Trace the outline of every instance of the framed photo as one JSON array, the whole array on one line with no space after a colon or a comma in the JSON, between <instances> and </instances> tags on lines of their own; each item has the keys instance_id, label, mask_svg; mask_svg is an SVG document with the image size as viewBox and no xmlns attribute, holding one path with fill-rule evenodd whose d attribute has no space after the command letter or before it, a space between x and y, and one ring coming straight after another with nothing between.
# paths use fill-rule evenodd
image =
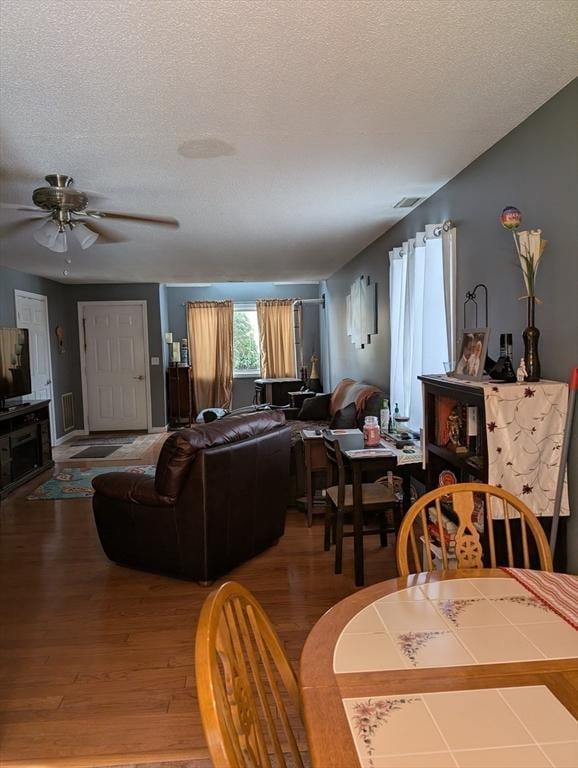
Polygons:
<instances>
[{"instance_id":1,"label":"framed photo","mask_svg":"<svg viewBox=\"0 0 578 768\"><path fill-rule=\"evenodd\" d=\"M458 353L456 365L453 374L455 378L470 380L481 380L483 376L489 336L489 328L477 328L463 330L458 349Z\"/></svg>"}]
</instances>

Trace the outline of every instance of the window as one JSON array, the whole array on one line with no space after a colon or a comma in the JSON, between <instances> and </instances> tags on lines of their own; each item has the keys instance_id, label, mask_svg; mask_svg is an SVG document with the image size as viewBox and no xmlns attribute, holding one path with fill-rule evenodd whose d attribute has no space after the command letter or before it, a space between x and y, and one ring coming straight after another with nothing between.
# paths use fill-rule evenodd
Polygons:
<instances>
[{"instance_id":1,"label":"window","mask_svg":"<svg viewBox=\"0 0 578 768\"><path fill-rule=\"evenodd\" d=\"M247 376L259 377L261 373L260 366L260 355L259 336L256 305L250 304L234 304L233 334L233 358L234 376L238 377Z\"/></svg>"},{"instance_id":2,"label":"window","mask_svg":"<svg viewBox=\"0 0 578 768\"><path fill-rule=\"evenodd\" d=\"M444 373L444 363L452 359L455 319L455 230L442 231L442 227L427 225L426 230L390 253L390 313L391 345L390 395L393 408L398 402L400 414L410 416L409 427L417 431L423 424L421 383L417 377L423 374Z\"/></svg>"}]
</instances>

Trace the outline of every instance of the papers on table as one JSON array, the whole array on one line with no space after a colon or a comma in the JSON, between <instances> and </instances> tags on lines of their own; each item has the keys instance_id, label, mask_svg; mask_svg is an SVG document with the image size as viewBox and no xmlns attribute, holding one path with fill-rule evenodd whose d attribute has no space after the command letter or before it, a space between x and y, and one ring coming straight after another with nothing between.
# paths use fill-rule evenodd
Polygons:
<instances>
[{"instance_id":1,"label":"papers on table","mask_svg":"<svg viewBox=\"0 0 578 768\"><path fill-rule=\"evenodd\" d=\"M391 450L384 448L365 448L363 449L356 449L345 451L346 455L350 458L368 458L390 456L395 456L396 454Z\"/></svg>"},{"instance_id":2,"label":"papers on table","mask_svg":"<svg viewBox=\"0 0 578 768\"><path fill-rule=\"evenodd\" d=\"M305 439L322 438L322 431L318 429L317 431L314 429L302 429L301 432L303 438Z\"/></svg>"}]
</instances>

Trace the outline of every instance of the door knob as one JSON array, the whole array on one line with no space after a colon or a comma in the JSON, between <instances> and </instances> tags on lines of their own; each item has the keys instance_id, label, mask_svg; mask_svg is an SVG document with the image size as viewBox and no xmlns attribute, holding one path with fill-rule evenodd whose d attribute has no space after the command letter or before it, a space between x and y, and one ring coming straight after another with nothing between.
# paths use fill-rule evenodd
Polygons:
<instances>
[{"instance_id":1,"label":"door knob","mask_svg":"<svg viewBox=\"0 0 578 768\"><path fill-rule=\"evenodd\" d=\"M144 375L137 375L139 376L134 376L133 379L138 380L144 380Z\"/></svg>"}]
</instances>

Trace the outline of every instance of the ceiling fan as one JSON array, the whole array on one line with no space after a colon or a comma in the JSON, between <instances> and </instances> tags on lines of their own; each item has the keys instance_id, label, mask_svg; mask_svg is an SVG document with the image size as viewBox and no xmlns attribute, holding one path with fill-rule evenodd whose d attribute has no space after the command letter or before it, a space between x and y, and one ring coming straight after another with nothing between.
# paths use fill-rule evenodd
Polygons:
<instances>
[{"instance_id":1,"label":"ceiling fan","mask_svg":"<svg viewBox=\"0 0 578 768\"><path fill-rule=\"evenodd\" d=\"M74 188L74 181L72 177L62 174L51 174L44 177L49 186L35 189L32 196L34 206L29 206L7 203L0 203L0 207L23 211L34 211L37 215L0 227L0 234L12 233L28 226L30 222L44 220L44 222L33 234L34 239L41 245L55 252L62 253L68 251L67 232L72 232L82 249L87 249L99 239L101 243L123 242L129 239L101 225L103 219L121 220L174 228L179 228L179 223L175 218L88 209L88 194Z\"/></svg>"}]
</instances>

